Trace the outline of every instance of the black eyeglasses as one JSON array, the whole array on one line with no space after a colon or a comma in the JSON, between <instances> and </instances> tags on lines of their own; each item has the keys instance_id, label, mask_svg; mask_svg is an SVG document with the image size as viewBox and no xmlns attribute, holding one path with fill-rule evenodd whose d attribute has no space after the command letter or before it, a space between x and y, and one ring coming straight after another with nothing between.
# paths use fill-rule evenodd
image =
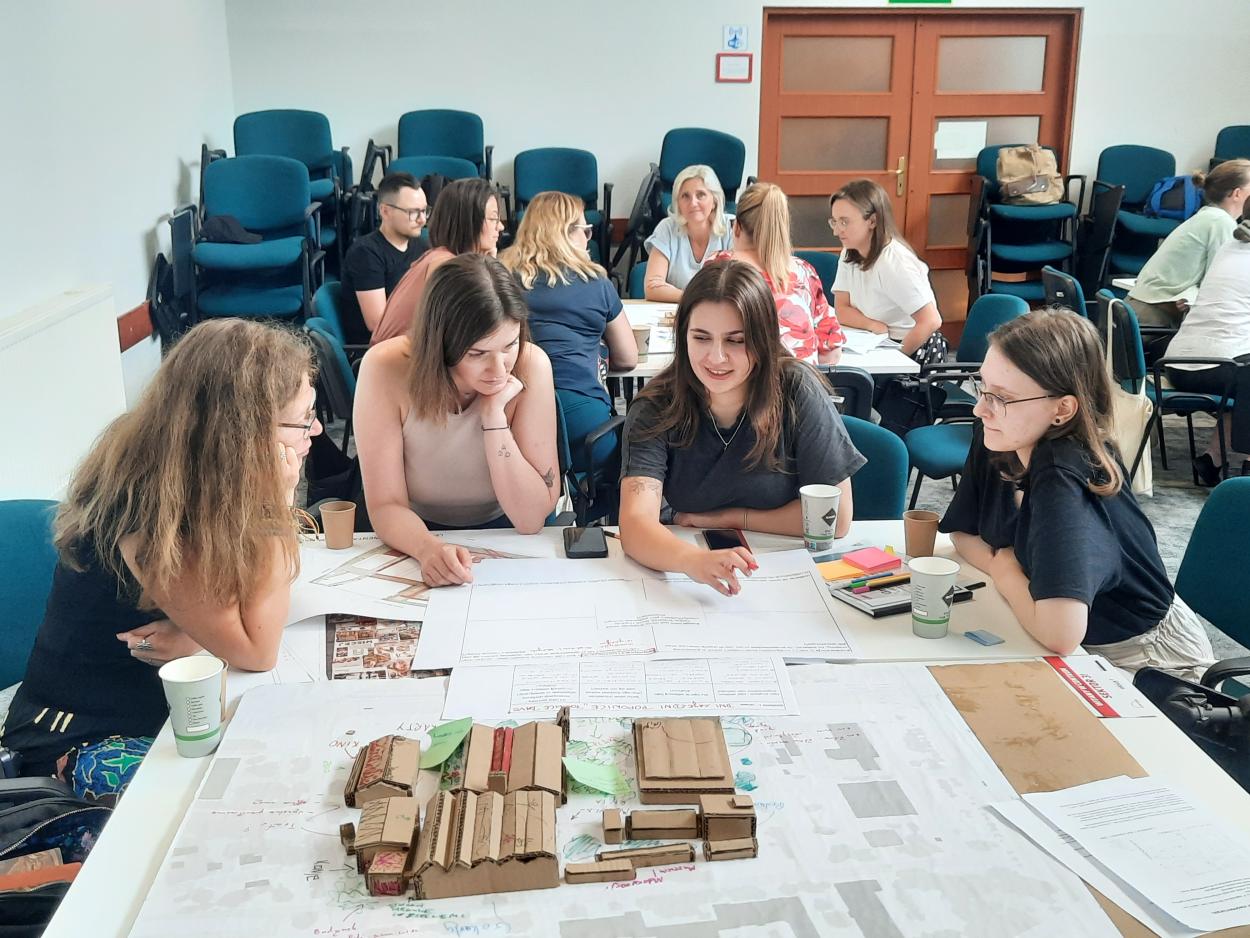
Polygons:
<instances>
[{"instance_id":1,"label":"black eyeglasses","mask_svg":"<svg viewBox=\"0 0 1250 938\"><path fill-rule=\"evenodd\" d=\"M995 393L986 391L983 385L979 379L974 379L973 384L974 391L977 395L990 409L993 415L998 418L1005 416L1007 407L1014 404L1061 397L1063 395L1051 394L1046 394L1010 400L1003 398Z\"/></svg>"},{"instance_id":2,"label":"black eyeglasses","mask_svg":"<svg viewBox=\"0 0 1250 938\"><path fill-rule=\"evenodd\" d=\"M279 422L277 426L284 428L298 429L303 431L305 437L309 436L311 428L318 419L314 416L307 424L295 423Z\"/></svg>"},{"instance_id":3,"label":"black eyeglasses","mask_svg":"<svg viewBox=\"0 0 1250 938\"><path fill-rule=\"evenodd\" d=\"M430 210L428 207L424 208L405 209L393 203L381 203L384 205L407 215L410 221L415 221L420 218L429 216Z\"/></svg>"}]
</instances>

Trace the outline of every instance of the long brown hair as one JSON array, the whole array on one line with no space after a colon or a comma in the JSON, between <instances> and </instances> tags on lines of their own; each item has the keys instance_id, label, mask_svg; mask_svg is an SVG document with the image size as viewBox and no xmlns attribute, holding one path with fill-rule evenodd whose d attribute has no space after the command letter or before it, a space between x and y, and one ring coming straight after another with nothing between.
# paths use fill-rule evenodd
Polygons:
<instances>
[{"instance_id":1,"label":"long brown hair","mask_svg":"<svg viewBox=\"0 0 1250 938\"><path fill-rule=\"evenodd\" d=\"M298 537L288 513L275 436L280 411L298 394L303 378L314 374L310 346L294 330L226 318L197 325L173 347L135 407L109 424L75 473L55 522L55 542L66 561L79 568L88 560L88 548L121 583L130 581L118 543L129 535L137 536L136 564L149 588L165 593L191 569L200 596L216 603L246 602L269 572L272 537L280 538L292 578L299 569Z\"/></svg>"},{"instance_id":2,"label":"long brown hair","mask_svg":"<svg viewBox=\"0 0 1250 938\"><path fill-rule=\"evenodd\" d=\"M479 254L462 254L438 266L430 277L409 327L408 388L414 416L444 425L448 414L459 410L459 397L450 369L459 362L474 344L507 322L517 322L520 326L518 364L529 343L528 310L516 279L498 259Z\"/></svg>"},{"instance_id":3,"label":"long brown hair","mask_svg":"<svg viewBox=\"0 0 1250 938\"><path fill-rule=\"evenodd\" d=\"M791 222L787 197L780 187L770 183L758 182L748 187L737 202L735 220L751 240L763 270L772 281L774 288L780 292L786 289L789 278L792 249L790 228Z\"/></svg>"},{"instance_id":4,"label":"long brown hair","mask_svg":"<svg viewBox=\"0 0 1250 938\"><path fill-rule=\"evenodd\" d=\"M1034 311L1001 325L991 333L989 340L1012 364L1038 384L1048 394L1075 397L1079 405L1074 416L1062 424L1049 426L1042 439L1075 438L1088 451L1095 473L1088 483L1089 491L1101 496L1115 495L1121 488L1125 479L1119 463L1107 449L1115 445L1111 433L1112 387L1106 369L1103 348L1097 330L1090 321L1068 309L1052 307ZM995 456L1005 479L1017 480L1028 474L1013 452Z\"/></svg>"},{"instance_id":5,"label":"long brown hair","mask_svg":"<svg viewBox=\"0 0 1250 938\"><path fill-rule=\"evenodd\" d=\"M649 400L660 414L657 422L645 435L653 438L675 431L674 445L680 447L691 445L708 405L707 391L695 376L690 360L687 335L692 311L703 302L725 302L735 307L741 315L746 348L752 364L744 410L757 438L745 461L749 469L762 466L774 471L782 468L776 452L782 429L782 379L787 369L808 367L791 356L780 343L774 298L758 269L741 261L721 260L706 263L685 288L676 313L674 332L675 351L673 361L639 393L639 400Z\"/></svg>"},{"instance_id":6,"label":"long brown hair","mask_svg":"<svg viewBox=\"0 0 1250 938\"><path fill-rule=\"evenodd\" d=\"M570 274L585 282L607 275L604 268L592 261L588 253L576 251L570 239L570 230L583 217L584 203L581 198L559 192L540 192L530 201L519 225L514 243L499 255L500 261L517 275L524 289L532 289L540 273L545 274L548 285L571 283Z\"/></svg>"},{"instance_id":7,"label":"long brown hair","mask_svg":"<svg viewBox=\"0 0 1250 938\"><path fill-rule=\"evenodd\" d=\"M432 248L442 247L457 255L477 252L489 200L495 197L497 207L501 207L497 190L491 182L478 178L454 180L441 189L429 219L428 237Z\"/></svg>"},{"instance_id":8,"label":"long brown hair","mask_svg":"<svg viewBox=\"0 0 1250 938\"><path fill-rule=\"evenodd\" d=\"M914 253L909 245L900 236L894 217L889 196L879 184L867 179L857 179L849 182L830 197L830 205L839 200L845 200L854 205L864 219L875 218L876 224L872 231L870 244L867 254L861 255L856 249L844 248L841 256L843 261L856 264L866 271L873 266L883 250L892 241L896 241Z\"/></svg>"}]
</instances>

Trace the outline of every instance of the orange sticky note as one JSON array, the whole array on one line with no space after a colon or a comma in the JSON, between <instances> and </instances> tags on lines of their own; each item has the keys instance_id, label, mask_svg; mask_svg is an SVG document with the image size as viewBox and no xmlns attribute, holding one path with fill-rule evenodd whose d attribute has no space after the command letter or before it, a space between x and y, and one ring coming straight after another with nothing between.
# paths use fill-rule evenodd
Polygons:
<instances>
[{"instance_id":1,"label":"orange sticky note","mask_svg":"<svg viewBox=\"0 0 1250 938\"><path fill-rule=\"evenodd\" d=\"M817 563L817 568L825 580L830 582L856 578L863 575L863 571L842 559Z\"/></svg>"}]
</instances>

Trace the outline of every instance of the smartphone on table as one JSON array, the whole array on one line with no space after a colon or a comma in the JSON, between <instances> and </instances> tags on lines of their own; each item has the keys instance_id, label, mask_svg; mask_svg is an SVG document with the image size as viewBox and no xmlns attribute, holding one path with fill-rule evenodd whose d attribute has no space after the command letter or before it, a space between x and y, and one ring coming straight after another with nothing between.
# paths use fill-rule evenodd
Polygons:
<instances>
[{"instance_id":1,"label":"smartphone on table","mask_svg":"<svg viewBox=\"0 0 1250 938\"><path fill-rule=\"evenodd\" d=\"M563 535L565 554L569 559L604 558L608 557L608 550L605 535L603 529L599 527L569 527L563 529Z\"/></svg>"},{"instance_id":2,"label":"smartphone on table","mask_svg":"<svg viewBox=\"0 0 1250 938\"><path fill-rule=\"evenodd\" d=\"M729 549L741 547L749 549L741 530L729 528L721 529L704 529L702 533L709 550L716 550Z\"/></svg>"}]
</instances>

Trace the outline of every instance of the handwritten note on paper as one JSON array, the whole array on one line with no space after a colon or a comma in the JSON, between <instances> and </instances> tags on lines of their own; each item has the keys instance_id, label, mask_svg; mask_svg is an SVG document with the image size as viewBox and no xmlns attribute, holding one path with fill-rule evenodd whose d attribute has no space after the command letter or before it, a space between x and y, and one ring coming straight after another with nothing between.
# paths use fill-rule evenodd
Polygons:
<instances>
[{"instance_id":1,"label":"handwritten note on paper","mask_svg":"<svg viewBox=\"0 0 1250 938\"><path fill-rule=\"evenodd\" d=\"M444 713L448 717L465 715L484 720L550 718L561 706L569 706L576 715L779 715L799 712L783 659L771 655L755 658L646 660L602 658L555 662L538 662L529 665L461 666L452 671Z\"/></svg>"}]
</instances>

